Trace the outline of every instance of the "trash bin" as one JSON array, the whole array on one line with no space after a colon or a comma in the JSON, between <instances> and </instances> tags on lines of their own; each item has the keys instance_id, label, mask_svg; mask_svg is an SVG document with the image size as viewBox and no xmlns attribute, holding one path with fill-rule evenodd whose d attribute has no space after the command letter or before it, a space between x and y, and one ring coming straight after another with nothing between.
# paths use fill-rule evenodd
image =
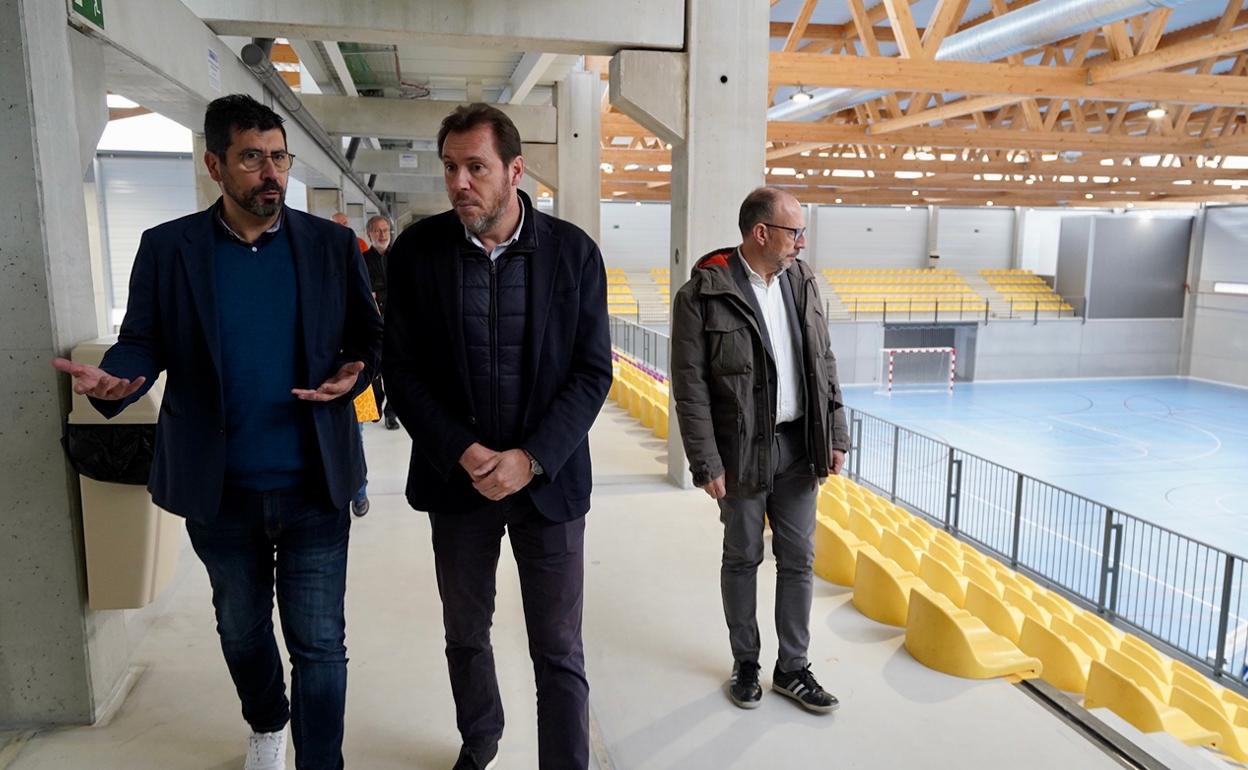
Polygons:
<instances>
[{"instance_id":1,"label":"trash bin","mask_svg":"<svg viewBox=\"0 0 1248 770\"><path fill-rule=\"evenodd\" d=\"M80 476L89 607L95 610L140 608L154 600L173 578L185 528L180 519L156 507L146 487L153 454L155 431L164 384L163 375L143 397L109 421L99 414L84 395L73 394L64 440L67 455ZM102 338L76 346L70 356L74 362L98 365L115 338Z\"/></svg>"}]
</instances>

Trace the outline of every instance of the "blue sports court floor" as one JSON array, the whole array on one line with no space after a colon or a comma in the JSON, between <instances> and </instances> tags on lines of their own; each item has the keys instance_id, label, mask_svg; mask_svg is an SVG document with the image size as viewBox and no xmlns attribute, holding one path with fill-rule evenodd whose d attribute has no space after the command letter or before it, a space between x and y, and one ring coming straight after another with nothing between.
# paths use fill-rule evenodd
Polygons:
<instances>
[{"instance_id":1,"label":"blue sports court floor","mask_svg":"<svg viewBox=\"0 0 1248 770\"><path fill-rule=\"evenodd\" d=\"M960 384L952 392L877 393L872 385L846 387L846 401L851 407L1148 522L1242 557L1248 557L1248 390L1183 378L1145 378ZM1104 508L1063 497L1028 481L1023 496L1018 563L1087 598L1103 596L1121 617L1201 659L1211 660L1217 640L1225 561L1208 549L1145 525L1119 519L1120 574L1112 584L1102 583ZM1010 550L1014 476L964 462L966 481L958 506L961 531L1004 554ZM901 435L903 454L897 477L899 499L943 518L948 461L943 452L932 452L933 444ZM1227 646L1231 669L1239 676L1248 671L1248 563L1234 561ZM857 460L881 489L889 484L893 429L864 421L862 449Z\"/></svg>"},{"instance_id":2,"label":"blue sports court floor","mask_svg":"<svg viewBox=\"0 0 1248 770\"><path fill-rule=\"evenodd\" d=\"M957 384L953 393L900 393L890 396L876 393L873 386L846 386L846 402L854 408L936 438L971 453L1239 555L1248 556L1248 390L1183 378L1142 378Z\"/></svg>"}]
</instances>

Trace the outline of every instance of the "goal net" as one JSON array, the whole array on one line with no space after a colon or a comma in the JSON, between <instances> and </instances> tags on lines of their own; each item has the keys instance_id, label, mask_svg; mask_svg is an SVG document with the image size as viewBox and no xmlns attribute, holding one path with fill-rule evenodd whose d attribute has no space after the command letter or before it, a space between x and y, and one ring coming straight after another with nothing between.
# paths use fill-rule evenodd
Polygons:
<instances>
[{"instance_id":1,"label":"goal net","mask_svg":"<svg viewBox=\"0 0 1248 770\"><path fill-rule=\"evenodd\" d=\"M956 362L956 350L951 347L922 347L918 348L882 348L880 360L881 370L879 379L881 390L890 394L894 392L922 392L953 391Z\"/></svg>"}]
</instances>

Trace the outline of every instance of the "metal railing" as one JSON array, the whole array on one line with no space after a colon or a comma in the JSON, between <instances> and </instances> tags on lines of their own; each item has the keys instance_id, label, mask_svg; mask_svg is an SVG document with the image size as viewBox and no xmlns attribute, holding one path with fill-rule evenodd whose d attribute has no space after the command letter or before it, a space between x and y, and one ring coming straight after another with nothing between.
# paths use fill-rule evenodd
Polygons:
<instances>
[{"instance_id":1,"label":"metal railing","mask_svg":"<svg viewBox=\"0 0 1248 770\"><path fill-rule=\"evenodd\" d=\"M614 347L646 365L659 374L667 377L669 362L669 340L667 336L625 318L613 315L609 317L609 326L611 342Z\"/></svg>"},{"instance_id":2,"label":"metal railing","mask_svg":"<svg viewBox=\"0 0 1248 770\"><path fill-rule=\"evenodd\" d=\"M851 478L928 517L1006 563L1056 587L1097 612L1148 637L1173 654L1244 692L1245 659L1248 654L1248 598L1245 594L1245 559L1143 520L856 409L848 409L853 443L849 471Z\"/></svg>"}]
</instances>

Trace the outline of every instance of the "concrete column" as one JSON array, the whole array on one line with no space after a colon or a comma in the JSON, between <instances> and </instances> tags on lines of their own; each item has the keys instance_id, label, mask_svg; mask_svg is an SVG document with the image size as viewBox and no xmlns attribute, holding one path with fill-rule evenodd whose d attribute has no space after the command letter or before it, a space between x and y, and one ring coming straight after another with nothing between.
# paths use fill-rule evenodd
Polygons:
<instances>
[{"instance_id":1,"label":"concrete column","mask_svg":"<svg viewBox=\"0 0 1248 770\"><path fill-rule=\"evenodd\" d=\"M1016 269L1022 267L1022 261L1028 208L1019 206L1014 208L1014 215L1013 243L1010 264L1011 268Z\"/></svg>"},{"instance_id":2,"label":"concrete column","mask_svg":"<svg viewBox=\"0 0 1248 770\"><path fill-rule=\"evenodd\" d=\"M807 231L805 235L806 245L801 258L806 261L818 272L823 266L817 263L817 246L818 236L817 221L818 204L808 204L803 207Z\"/></svg>"},{"instance_id":3,"label":"concrete column","mask_svg":"<svg viewBox=\"0 0 1248 770\"><path fill-rule=\"evenodd\" d=\"M932 266L932 257L939 255L939 247L938 243L939 233L939 207L929 204L928 209L927 236L927 246L928 266Z\"/></svg>"},{"instance_id":4,"label":"concrete column","mask_svg":"<svg viewBox=\"0 0 1248 770\"><path fill-rule=\"evenodd\" d=\"M673 294L688 278L693 262L714 248L741 243L736 221L740 205L748 192L764 183L769 42L767 30L769 6L756 0L686 0L686 45L684 54L625 50L612 59L611 102L672 144L670 269ZM688 487L691 483L674 410L670 408L668 468L672 482Z\"/></svg>"},{"instance_id":5,"label":"concrete column","mask_svg":"<svg viewBox=\"0 0 1248 770\"><path fill-rule=\"evenodd\" d=\"M85 163L78 125L75 82L65 4L35 0L0 0L0 71L7 73L0 85L0 172L6 182L0 189L0 355L0 386L9 401L0 413L0 731L7 726L91 723L119 690L130 654L122 612L91 612L86 605L80 502L77 481L64 459L59 440L69 403L68 381L54 372L48 360L97 335L96 316L83 188Z\"/></svg>"},{"instance_id":6,"label":"concrete column","mask_svg":"<svg viewBox=\"0 0 1248 770\"><path fill-rule=\"evenodd\" d=\"M342 192L341 188L308 188L307 192L308 200L308 213L327 219L337 212L345 213Z\"/></svg>"},{"instance_id":7,"label":"concrete column","mask_svg":"<svg viewBox=\"0 0 1248 770\"><path fill-rule=\"evenodd\" d=\"M195 176L196 198L196 205L199 210L208 209L221 195L221 190L219 184L211 178L204 160L206 149L205 137L202 133L194 132L192 136L193 141L192 154L192 162Z\"/></svg>"},{"instance_id":8,"label":"concrete column","mask_svg":"<svg viewBox=\"0 0 1248 770\"><path fill-rule=\"evenodd\" d=\"M556 92L557 122L557 179L554 212L556 216L578 225L595 240L599 240L601 195L600 136L601 89L598 74L579 70L572 72L558 84Z\"/></svg>"}]
</instances>

